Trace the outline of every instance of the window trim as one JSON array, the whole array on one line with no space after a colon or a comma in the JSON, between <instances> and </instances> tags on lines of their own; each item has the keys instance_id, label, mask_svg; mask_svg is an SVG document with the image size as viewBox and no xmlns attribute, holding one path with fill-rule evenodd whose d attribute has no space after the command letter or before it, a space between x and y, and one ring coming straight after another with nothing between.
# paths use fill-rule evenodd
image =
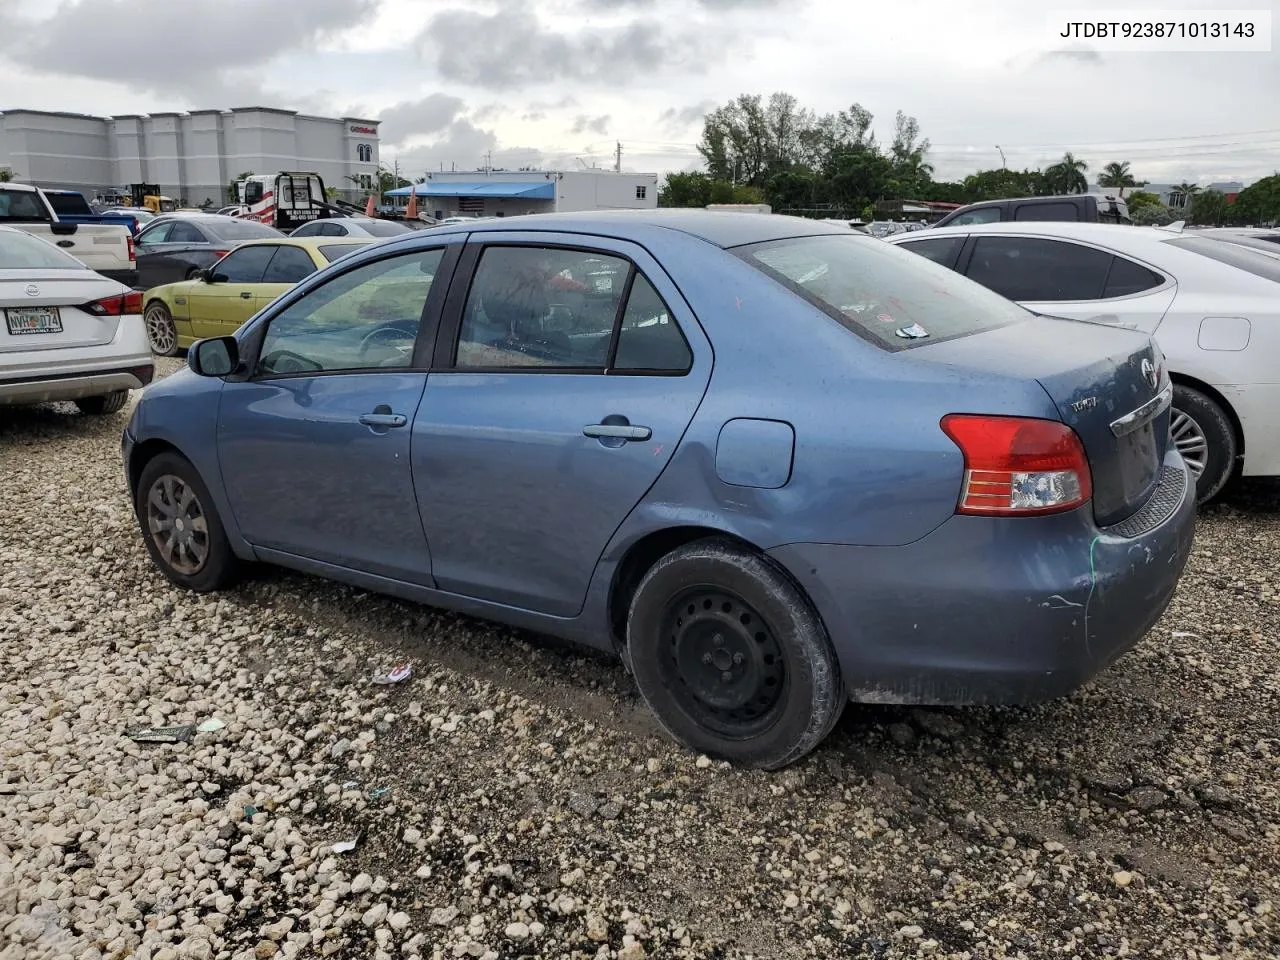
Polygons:
<instances>
[{"instance_id":1,"label":"window trim","mask_svg":"<svg viewBox=\"0 0 1280 960\"><path fill-rule=\"evenodd\" d=\"M565 374L595 376L646 376L681 377L690 375L696 362L694 348L667 301L651 278L641 270L635 259L622 251L557 240L485 240L473 239L462 254L444 309L431 368L432 373L483 374ZM537 366L508 366L458 367L456 360L463 316L484 252L493 247L526 247L577 252L620 260L628 265L628 273L616 311L605 364L599 367ZM679 371L651 369L614 369L610 363L615 360L622 321L637 273L643 275L663 303L689 353L690 361L686 369Z\"/></svg>"},{"instance_id":2,"label":"window trim","mask_svg":"<svg viewBox=\"0 0 1280 960\"><path fill-rule=\"evenodd\" d=\"M311 282L327 270L335 261L321 268L270 305L258 321L247 327L239 339L242 369L224 379L229 382L265 383L317 377L375 373L384 374L430 373L429 357L439 329L443 303L452 286L462 251L462 243L454 241L407 249L379 251L380 255L346 265L320 281ZM306 371L258 375L257 366L267 330L279 315L316 290L358 269L390 259L422 254L441 250L440 264L419 318L419 328L410 364L402 367L347 368L339 370Z\"/></svg>"},{"instance_id":3,"label":"window trim","mask_svg":"<svg viewBox=\"0 0 1280 960\"><path fill-rule=\"evenodd\" d=\"M1163 283L1139 292L1115 297L1080 300L1022 300L1015 303L1057 303L1068 304L1115 303L1160 292L1176 285L1176 281L1168 271L1132 254L1086 240L1033 233L984 232L978 231L966 235L969 241L954 269L968 279L968 272L978 241L985 237L1030 240L1047 240L1072 244L1090 248L1115 257L1120 257L1142 266L1163 278ZM1114 265L1114 261L1108 268L1107 279ZM1101 290L1105 293L1106 283L1105 277Z\"/></svg>"}]
</instances>

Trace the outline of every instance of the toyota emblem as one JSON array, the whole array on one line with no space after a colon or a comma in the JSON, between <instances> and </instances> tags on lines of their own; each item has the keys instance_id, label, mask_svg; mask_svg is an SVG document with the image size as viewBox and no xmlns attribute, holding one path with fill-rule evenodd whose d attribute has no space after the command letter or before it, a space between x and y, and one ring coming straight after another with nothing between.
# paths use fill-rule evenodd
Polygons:
<instances>
[{"instance_id":1,"label":"toyota emblem","mask_svg":"<svg viewBox=\"0 0 1280 960\"><path fill-rule=\"evenodd\" d=\"M40 288L35 284L28 284L25 288L25 294L30 297L35 297L40 295Z\"/></svg>"},{"instance_id":2,"label":"toyota emblem","mask_svg":"<svg viewBox=\"0 0 1280 960\"><path fill-rule=\"evenodd\" d=\"M1153 389L1158 388L1158 375L1156 369L1149 359L1143 358L1141 365L1141 372Z\"/></svg>"}]
</instances>

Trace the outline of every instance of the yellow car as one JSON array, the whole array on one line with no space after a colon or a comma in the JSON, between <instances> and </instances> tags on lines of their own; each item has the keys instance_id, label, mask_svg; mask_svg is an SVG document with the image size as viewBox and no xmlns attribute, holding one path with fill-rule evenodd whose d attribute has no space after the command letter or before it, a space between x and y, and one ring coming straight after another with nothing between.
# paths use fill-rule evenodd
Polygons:
<instances>
[{"instance_id":1,"label":"yellow car","mask_svg":"<svg viewBox=\"0 0 1280 960\"><path fill-rule=\"evenodd\" d=\"M151 348L157 355L170 356L202 338L230 335L257 312L306 277L335 260L372 242L367 239L340 239L331 237L283 238L244 242L195 278L151 288L144 296L144 320Z\"/></svg>"}]
</instances>

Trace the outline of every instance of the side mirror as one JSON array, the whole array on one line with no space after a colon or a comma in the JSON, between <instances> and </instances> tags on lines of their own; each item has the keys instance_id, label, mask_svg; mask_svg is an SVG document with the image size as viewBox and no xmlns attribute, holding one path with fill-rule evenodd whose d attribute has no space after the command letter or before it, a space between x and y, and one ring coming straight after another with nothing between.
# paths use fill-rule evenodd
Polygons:
<instances>
[{"instance_id":1,"label":"side mirror","mask_svg":"<svg viewBox=\"0 0 1280 960\"><path fill-rule=\"evenodd\" d=\"M188 366L197 375L209 377L225 377L234 372L239 366L238 343L234 337L226 336L197 341L188 351Z\"/></svg>"},{"instance_id":2,"label":"side mirror","mask_svg":"<svg viewBox=\"0 0 1280 960\"><path fill-rule=\"evenodd\" d=\"M211 266L210 268L205 268L199 271L199 276L202 281L209 284L213 284L219 282L219 276Z\"/></svg>"}]
</instances>

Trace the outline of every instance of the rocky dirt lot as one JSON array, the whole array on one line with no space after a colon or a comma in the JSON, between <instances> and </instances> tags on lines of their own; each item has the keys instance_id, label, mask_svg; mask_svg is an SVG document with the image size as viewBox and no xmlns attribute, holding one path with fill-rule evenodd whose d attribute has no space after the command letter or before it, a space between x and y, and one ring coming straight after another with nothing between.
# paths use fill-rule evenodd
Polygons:
<instances>
[{"instance_id":1,"label":"rocky dirt lot","mask_svg":"<svg viewBox=\"0 0 1280 960\"><path fill-rule=\"evenodd\" d=\"M148 563L124 492L118 438L127 413L94 420L61 406L0 412L0 960L51 958L522 958L1166 957L1195 959L1280 956L1280 570L1280 485L1249 483L1200 518L1197 550L1174 606L1141 647L1076 696L1031 710L852 709L816 754L779 775L740 771L689 754L661 737L619 664L535 637L287 573L262 571L230 593L202 598L171 588ZM215 717L226 725L181 743L136 743L123 734L134 726L200 723ZM414 675L398 686L373 685L371 676L407 658Z\"/></svg>"}]
</instances>

